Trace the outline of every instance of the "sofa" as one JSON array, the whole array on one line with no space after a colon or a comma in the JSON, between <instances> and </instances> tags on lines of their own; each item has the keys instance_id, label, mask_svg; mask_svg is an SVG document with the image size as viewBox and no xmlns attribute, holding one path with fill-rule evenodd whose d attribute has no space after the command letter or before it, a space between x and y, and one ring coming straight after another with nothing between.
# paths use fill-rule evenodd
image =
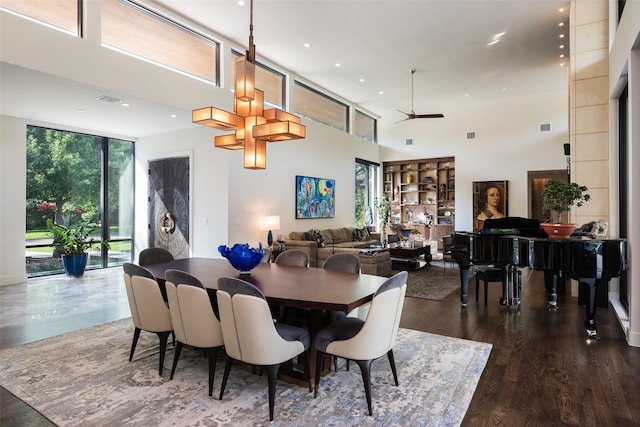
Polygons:
<instances>
[{"instance_id":1,"label":"sofa","mask_svg":"<svg viewBox=\"0 0 640 427\"><path fill-rule=\"evenodd\" d=\"M389 252L384 250L378 251L364 249L374 246L380 246L379 234L369 232L366 228L362 229L351 227L320 230L314 229L303 232L290 232L285 243L286 249L299 249L305 251L309 257L310 267L322 267L326 259L334 253L351 253L360 257L361 273L382 276L388 276L391 272L391 260Z\"/></svg>"}]
</instances>

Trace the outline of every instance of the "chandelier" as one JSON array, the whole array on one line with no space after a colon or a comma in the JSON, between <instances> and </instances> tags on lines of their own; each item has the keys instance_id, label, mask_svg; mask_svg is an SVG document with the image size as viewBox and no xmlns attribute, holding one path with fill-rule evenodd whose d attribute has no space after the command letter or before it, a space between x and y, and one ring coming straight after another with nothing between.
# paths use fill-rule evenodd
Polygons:
<instances>
[{"instance_id":1,"label":"chandelier","mask_svg":"<svg viewBox=\"0 0 640 427\"><path fill-rule=\"evenodd\" d=\"M264 92L255 87L255 46L253 42L253 0L250 1L250 18L249 45L245 55L235 59L235 78L234 111L230 112L214 107L206 107L192 110L192 122L216 129L236 132L232 134L216 136L214 140L215 147L233 150L244 149L244 167L248 169L266 169L266 143L305 138L306 132L305 126L300 124L300 118L285 111L276 108L264 109Z\"/></svg>"}]
</instances>

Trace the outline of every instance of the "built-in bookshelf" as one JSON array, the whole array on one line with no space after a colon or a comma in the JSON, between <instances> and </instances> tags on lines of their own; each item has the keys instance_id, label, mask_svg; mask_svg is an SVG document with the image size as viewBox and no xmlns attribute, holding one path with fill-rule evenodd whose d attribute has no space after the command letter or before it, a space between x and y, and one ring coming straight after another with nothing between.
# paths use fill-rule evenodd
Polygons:
<instances>
[{"instance_id":1,"label":"built-in bookshelf","mask_svg":"<svg viewBox=\"0 0 640 427\"><path fill-rule=\"evenodd\" d=\"M437 225L454 225L455 219L455 157L450 157L439 158L383 162L383 189L390 201L390 216L389 223L394 224L418 224L431 223Z\"/></svg>"}]
</instances>

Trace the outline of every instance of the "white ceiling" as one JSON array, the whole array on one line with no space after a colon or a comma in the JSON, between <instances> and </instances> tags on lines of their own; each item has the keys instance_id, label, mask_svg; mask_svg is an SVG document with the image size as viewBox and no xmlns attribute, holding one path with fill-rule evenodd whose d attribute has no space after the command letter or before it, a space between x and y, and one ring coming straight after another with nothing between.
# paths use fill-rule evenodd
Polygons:
<instances>
[{"instance_id":1,"label":"white ceiling","mask_svg":"<svg viewBox=\"0 0 640 427\"><path fill-rule=\"evenodd\" d=\"M567 67L561 65L560 53L569 54L568 2L564 0L416 0L376 1L358 0L340 1L318 0L256 0L254 6L254 35L258 59L293 72L321 88L329 90L379 116L379 136L383 140L385 131L404 117L398 110L409 112L411 108L411 69L416 68L414 110L419 114L444 113L445 119L417 119L422 121L445 120L464 103L489 101L506 97L520 97L558 90L567 85ZM88 127L79 117L56 117L69 110L60 107L77 96L99 96L100 88L30 71L2 63L2 113L57 123ZM248 46L249 6L239 6L236 0L148 0L147 4L172 12L182 20L207 28L242 47ZM100 106L112 117L113 129L106 130L117 134L138 136L163 132L184 127L185 121L173 123L165 117L175 106L158 104L142 99L135 99L136 105L145 105L134 112L115 112L110 104ZM499 43L488 46L495 34L505 32ZM110 96L132 97L109 90ZM567 37L563 40L558 37L562 32ZM41 117L31 117L36 110ZM103 122L97 129L105 130Z\"/></svg>"}]
</instances>

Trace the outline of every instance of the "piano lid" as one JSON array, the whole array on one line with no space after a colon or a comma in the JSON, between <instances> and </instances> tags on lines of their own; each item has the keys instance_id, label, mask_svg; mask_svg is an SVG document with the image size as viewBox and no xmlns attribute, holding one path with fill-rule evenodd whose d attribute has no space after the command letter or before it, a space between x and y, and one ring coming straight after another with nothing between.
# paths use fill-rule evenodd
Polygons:
<instances>
[{"instance_id":1,"label":"piano lid","mask_svg":"<svg viewBox=\"0 0 640 427\"><path fill-rule=\"evenodd\" d=\"M489 219L485 220L480 234L514 234L529 237L547 237L547 235L541 227L539 219L533 218L511 217L503 217L505 218Z\"/></svg>"}]
</instances>

